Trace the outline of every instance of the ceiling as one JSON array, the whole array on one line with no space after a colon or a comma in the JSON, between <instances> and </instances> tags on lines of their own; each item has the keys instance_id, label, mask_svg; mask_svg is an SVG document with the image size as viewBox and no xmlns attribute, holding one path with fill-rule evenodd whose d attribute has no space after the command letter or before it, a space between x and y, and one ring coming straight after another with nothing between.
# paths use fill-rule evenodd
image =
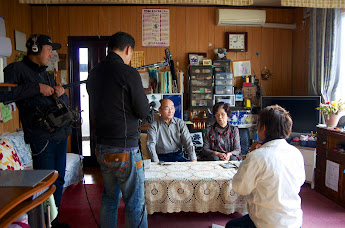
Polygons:
<instances>
[{"instance_id":1,"label":"ceiling","mask_svg":"<svg viewBox=\"0 0 345 228\"><path fill-rule=\"evenodd\" d=\"M281 0L253 0L253 6L264 6L277 7L281 7Z\"/></svg>"}]
</instances>

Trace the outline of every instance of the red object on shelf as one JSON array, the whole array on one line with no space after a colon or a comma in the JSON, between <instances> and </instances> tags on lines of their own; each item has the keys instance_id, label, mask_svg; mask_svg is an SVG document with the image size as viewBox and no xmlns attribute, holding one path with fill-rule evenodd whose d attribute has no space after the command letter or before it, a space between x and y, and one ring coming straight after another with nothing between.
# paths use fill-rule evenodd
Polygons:
<instances>
[{"instance_id":1,"label":"red object on shelf","mask_svg":"<svg viewBox=\"0 0 345 228\"><path fill-rule=\"evenodd\" d=\"M243 86L246 87L250 87L251 85L251 83L243 82Z\"/></svg>"}]
</instances>

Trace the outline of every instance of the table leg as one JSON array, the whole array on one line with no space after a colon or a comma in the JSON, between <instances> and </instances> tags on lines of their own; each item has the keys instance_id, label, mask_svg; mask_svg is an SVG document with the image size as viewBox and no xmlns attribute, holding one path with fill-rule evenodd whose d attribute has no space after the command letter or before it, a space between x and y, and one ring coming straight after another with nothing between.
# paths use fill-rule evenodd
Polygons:
<instances>
[{"instance_id":1,"label":"table leg","mask_svg":"<svg viewBox=\"0 0 345 228\"><path fill-rule=\"evenodd\" d=\"M30 227L45 228L45 221L44 216L43 203L28 212L28 219Z\"/></svg>"}]
</instances>

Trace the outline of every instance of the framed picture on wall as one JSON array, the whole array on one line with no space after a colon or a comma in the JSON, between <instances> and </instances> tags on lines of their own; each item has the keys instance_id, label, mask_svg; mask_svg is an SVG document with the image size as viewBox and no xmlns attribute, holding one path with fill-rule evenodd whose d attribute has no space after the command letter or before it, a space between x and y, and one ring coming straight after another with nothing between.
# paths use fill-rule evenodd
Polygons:
<instances>
[{"instance_id":1,"label":"framed picture on wall","mask_svg":"<svg viewBox=\"0 0 345 228\"><path fill-rule=\"evenodd\" d=\"M207 53L196 52L194 53L188 53L189 58L190 62L190 65L199 65L203 65L203 60L206 59L207 59ZM193 64L191 62L191 56L193 59ZM198 60L195 59L197 58Z\"/></svg>"},{"instance_id":2,"label":"framed picture on wall","mask_svg":"<svg viewBox=\"0 0 345 228\"><path fill-rule=\"evenodd\" d=\"M189 54L189 61L190 65L199 65L199 61L198 56L197 54Z\"/></svg>"},{"instance_id":3,"label":"framed picture on wall","mask_svg":"<svg viewBox=\"0 0 345 228\"><path fill-rule=\"evenodd\" d=\"M203 61L203 65L212 65L212 60L210 59L204 59Z\"/></svg>"},{"instance_id":4,"label":"framed picture on wall","mask_svg":"<svg viewBox=\"0 0 345 228\"><path fill-rule=\"evenodd\" d=\"M251 64L249 60L245 60L243 61L234 61L232 62L233 66L232 68L233 70L233 76L236 77L251 75Z\"/></svg>"}]
</instances>

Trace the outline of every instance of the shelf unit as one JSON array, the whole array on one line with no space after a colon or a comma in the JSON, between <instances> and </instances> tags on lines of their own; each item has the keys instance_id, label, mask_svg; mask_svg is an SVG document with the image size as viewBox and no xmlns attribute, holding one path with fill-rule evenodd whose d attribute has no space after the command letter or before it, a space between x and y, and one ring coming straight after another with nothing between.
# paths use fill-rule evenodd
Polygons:
<instances>
[{"instance_id":1,"label":"shelf unit","mask_svg":"<svg viewBox=\"0 0 345 228\"><path fill-rule=\"evenodd\" d=\"M190 100L190 118L193 123L193 128L205 128L209 125L208 110L206 109L212 109L213 103L213 71L212 66L204 65L200 65L196 66L190 66L189 68Z\"/></svg>"},{"instance_id":2,"label":"shelf unit","mask_svg":"<svg viewBox=\"0 0 345 228\"><path fill-rule=\"evenodd\" d=\"M189 70L190 78L190 90L191 98L190 105L191 103L191 108L209 108L213 106L212 102L213 96L213 79L212 66L191 66Z\"/></svg>"}]
</instances>

